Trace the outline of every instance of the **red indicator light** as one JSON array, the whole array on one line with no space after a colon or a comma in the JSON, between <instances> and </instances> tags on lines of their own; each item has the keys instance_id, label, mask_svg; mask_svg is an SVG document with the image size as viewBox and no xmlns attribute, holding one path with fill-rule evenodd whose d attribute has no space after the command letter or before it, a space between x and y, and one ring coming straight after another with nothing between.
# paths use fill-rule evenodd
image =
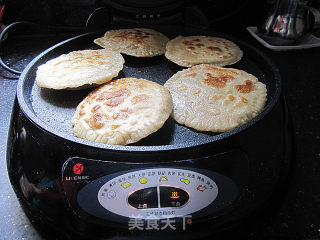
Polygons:
<instances>
[{"instance_id":1,"label":"red indicator light","mask_svg":"<svg viewBox=\"0 0 320 240\"><path fill-rule=\"evenodd\" d=\"M198 191L204 192L207 188L205 186L201 185L200 184L197 188Z\"/></svg>"},{"instance_id":2,"label":"red indicator light","mask_svg":"<svg viewBox=\"0 0 320 240\"><path fill-rule=\"evenodd\" d=\"M73 168L73 172L78 175L82 173L84 169L83 164L79 163L78 163L76 164L75 164Z\"/></svg>"},{"instance_id":3,"label":"red indicator light","mask_svg":"<svg viewBox=\"0 0 320 240\"><path fill-rule=\"evenodd\" d=\"M172 199L178 199L180 196L179 197L178 192L172 192L171 196L169 197Z\"/></svg>"}]
</instances>

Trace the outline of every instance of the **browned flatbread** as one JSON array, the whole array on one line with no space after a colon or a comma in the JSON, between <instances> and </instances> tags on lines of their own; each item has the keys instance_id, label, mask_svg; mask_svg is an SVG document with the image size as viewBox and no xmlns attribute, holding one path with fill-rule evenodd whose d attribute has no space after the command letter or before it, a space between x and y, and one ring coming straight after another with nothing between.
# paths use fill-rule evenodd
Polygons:
<instances>
[{"instance_id":1,"label":"browned flatbread","mask_svg":"<svg viewBox=\"0 0 320 240\"><path fill-rule=\"evenodd\" d=\"M166 36L161 33L151 29L139 28L133 28L135 29L130 29L110 30L105 33L103 37L95 39L94 43L104 48L119 52L125 54L137 57L151 57L164 54L166 44L169 40Z\"/></svg>"},{"instance_id":2,"label":"browned flatbread","mask_svg":"<svg viewBox=\"0 0 320 240\"><path fill-rule=\"evenodd\" d=\"M217 66L224 66L234 64L242 58L243 54L240 48L234 43L226 39L222 38L207 36L189 36L187 37L179 36L167 42L165 55L167 59L181 66L185 67L189 67L200 64L213 64Z\"/></svg>"},{"instance_id":3,"label":"browned flatbread","mask_svg":"<svg viewBox=\"0 0 320 240\"><path fill-rule=\"evenodd\" d=\"M179 123L195 129L201 131L223 132L239 126L245 123L260 113L264 107L266 100L267 92L265 84L259 82L256 77L244 71L238 69L217 67L213 65L203 64L180 71L171 77L164 85L171 93L173 101L173 110L172 117Z\"/></svg>"},{"instance_id":4,"label":"browned flatbread","mask_svg":"<svg viewBox=\"0 0 320 240\"><path fill-rule=\"evenodd\" d=\"M73 117L72 122L74 134L78 137L97 142L109 144L124 145L136 142L161 128L172 112L172 100L169 91L164 87L158 84L145 79L127 78L122 78L110 82L102 86L91 93L79 104Z\"/></svg>"},{"instance_id":5,"label":"browned flatbread","mask_svg":"<svg viewBox=\"0 0 320 240\"><path fill-rule=\"evenodd\" d=\"M75 51L65 54L59 56L46 62L45 64L39 66L36 75L36 82L39 87L55 89L80 89L99 85L107 82L118 75L118 73L123 69L124 59L120 53L104 49L98 50L83 50Z\"/></svg>"}]
</instances>

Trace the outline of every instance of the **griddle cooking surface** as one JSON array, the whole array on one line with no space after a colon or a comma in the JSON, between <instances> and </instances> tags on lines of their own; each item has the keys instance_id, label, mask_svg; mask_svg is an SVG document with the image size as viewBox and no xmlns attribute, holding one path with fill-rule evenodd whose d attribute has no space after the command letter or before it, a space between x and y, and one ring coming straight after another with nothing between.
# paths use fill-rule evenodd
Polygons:
<instances>
[{"instance_id":1,"label":"griddle cooking surface","mask_svg":"<svg viewBox=\"0 0 320 240\"><path fill-rule=\"evenodd\" d=\"M19 103L26 114L37 124L52 133L72 140L91 145L95 143L74 137L72 129L71 120L77 106L93 89L79 90L55 90L40 88L35 84L35 73L38 66L53 58L65 53L76 50L87 49L100 49L93 42L93 38L100 37L104 33L95 33L76 37L53 47L40 55L30 63L21 76L19 82L17 91ZM249 126L242 126L226 133L216 134L209 132L199 132L178 124L170 117L162 128L157 132L133 145L144 146L158 146L169 145L173 146L196 145L209 142L222 138L233 132ZM144 78L158 83L162 85L175 73L183 68L167 60L164 56L160 56L149 58L137 58L124 55L125 61L124 67L117 78L128 77ZM258 54L252 49L235 41L245 53L243 59L230 67L244 70L258 77L260 81L266 84L268 89L268 99L267 106L270 105L271 100L276 94L278 88L275 80L276 76L268 61ZM171 38L178 35L161 31ZM109 145L101 144L97 145L106 147ZM191 33L187 34L179 33L182 35L192 35ZM200 34L192 31L193 35Z\"/></svg>"}]
</instances>

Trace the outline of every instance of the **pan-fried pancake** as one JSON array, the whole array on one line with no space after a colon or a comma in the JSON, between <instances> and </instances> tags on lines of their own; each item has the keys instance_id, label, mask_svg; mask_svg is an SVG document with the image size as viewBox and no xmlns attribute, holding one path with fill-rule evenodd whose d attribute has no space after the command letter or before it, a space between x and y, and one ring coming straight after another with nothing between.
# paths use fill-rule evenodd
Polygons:
<instances>
[{"instance_id":1,"label":"pan-fried pancake","mask_svg":"<svg viewBox=\"0 0 320 240\"><path fill-rule=\"evenodd\" d=\"M158 84L145 79L127 78L123 78L109 82L90 93L78 106L72 119L73 131L76 136L87 140L109 144L120 145L124 145L136 142L161 128L172 112L172 100L169 91L164 87Z\"/></svg>"},{"instance_id":2,"label":"pan-fried pancake","mask_svg":"<svg viewBox=\"0 0 320 240\"><path fill-rule=\"evenodd\" d=\"M82 50L70 52L70 53L61 55L48 61L44 64L38 67L36 74L36 82L39 87L57 89L81 89L94 86L105 83L116 77L123 67L124 59L120 53L111 51L109 50L101 49L99 50Z\"/></svg>"},{"instance_id":3,"label":"pan-fried pancake","mask_svg":"<svg viewBox=\"0 0 320 240\"><path fill-rule=\"evenodd\" d=\"M234 43L226 39L222 38L207 36L189 36L187 37L179 36L167 42L165 55L167 59L181 66L185 67L189 67L200 64L213 64L217 66L224 66L234 64L242 58L243 54L240 48Z\"/></svg>"},{"instance_id":4,"label":"pan-fried pancake","mask_svg":"<svg viewBox=\"0 0 320 240\"><path fill-rule=\"evenodd\" d=\"M105 33L103 37L95 39L94 43L104 48L113 50L121 52L121 53L137 57L151 57L164 54L165 50L166 44L169 40L166 36L161 33L151 29L139 28L133 28L135 29L130 29L110 30Z\"/></svg>"},{"instance_id":5,"label":"pan-fried pancake","mask_svg":"<svg viewBox=\"0 0 320 240\"><path fill-rule=\"evenodd\" d=\"M265 84L259 82L256 77L244 71L238 69L217 67L213 65L206 64L202 64L178 72L167 81L164 86L170 91L173 101L173 110L172 117L179 123L195 129L201 131L223 132L232 129L245 123L260 113L264 107L266 100L267 92Z\"/></svg>"}]
</instances>

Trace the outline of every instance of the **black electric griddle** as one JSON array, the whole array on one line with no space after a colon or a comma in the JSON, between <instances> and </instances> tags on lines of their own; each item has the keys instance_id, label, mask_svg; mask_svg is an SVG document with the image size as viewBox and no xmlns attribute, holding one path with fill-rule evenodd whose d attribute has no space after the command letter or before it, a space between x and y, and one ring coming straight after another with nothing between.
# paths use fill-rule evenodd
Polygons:
<instances>
[{"instance_id":1,"label":"black electric griddle","mask_svg":"<svg viewBox=\"0 0 320 240\"><path fill-rule=\"evenodd\" d=\"M292 140L290 122L284 97L280 98L281 82L278 70L272 62L258 50L232 37L204 30L172 26L153 28L173 39L178 35L207 35L223 37L237 43L245 55L240 61L229 67L241 69L258 77L267 87L267 103L262 112L250 121L230 131L222 133L199 132L176 123L171 117L160 130L136 143L128 146L110 145L88 141L73 136L71 120L77 105L94 89L77 91L40 89L35 82L36 71L38 66L55 57L75 50L88 49L100 49L92 42L96 38L102 36L106 30L99 32L81 35L57 44L36 57L25 69L20 77L17 88L17 101L14 108L8 138L8 170L11 182L26 213L36 224L63 235L74 236L81 235L96 238L124 234L125 239L135 239L141 232L128 231L129 212L130 207L127 202L119 202L127 199L132 192L138 191L145 186L137 180L144 175L155 186L173 186L183 189L187 188L186 179L174 180L171 171L195 183L197 188L189 189L190 203L181 208L184 214L192 213L192 231L161 232L149 232L155 239L183 237L187 239L197 239L200 235L209 236L223 232L232 232L236 227L254 223L261 218L268 218L275 210L280 201L285 188L292 156ZM118 77L130 77L145 78L163 85L173 74L182 69L162 56L150 58L136 58L124 55L125 65ZM42 179L53 179L61 189L44 189L44 193L56 195L55 199L40 199L25 193L21 179L36 184ZM200 207L199 203L211 197L196 198L200 193L198 189L208 182L197 175L202 173L209 177L218 186L217 198L206 207ZM104 206L98 203L98 193L109 180L116 193L118 206L113 212L109 205ZM168 182L159 182L159 176L168 176ZM164 206L155 210L159 215L167 210ZM79 173L76 167L80 165L83 172ZM197 207L198 210L187 210L191 206ZM117 213L118 210L124 211L123 215ZM41 205L34 205L34 200ZM141 234L149 233L142 230Z\"/></svg>"},{"instance_id":2,"label":"black electric griddle","mask_svg":"<svg viewBox=\"0 0 320 240\"><path fill-rule=\"evenodd\" d=\"M279 99L281 88L280 76L278 70L263 53L245 43L231 37L216 33L191 28L173 27L164 27L156 29L165 34L171 39L179 35L187 36L190 35L208 35L222 37L230 40L239 45L243 52L243 58L237 63L229 67L240 69L257 76L259 80L267 86L268 97L266 105L263 111L257 116L250 121L230 131L222 133L201 132L188 128L177 123L170 117L165 124L159 131L136 143L128 146L118 146L92 142L75 137L72 131L71 119L77 105L94 89L78 90L55 90L39 88L35 82L36 71L38 66L53 58L72 51L86 49L97 49L101 48L93 43L94 39L102 36L105 32L91 33L80 35L62 42L50 48L42 53L31 62L25 69L20 77L17 89L17 96L19 104L23 111L31 121L41 128L50 133L70 141L99 148L118 150L137 151L142 151L149 150L153 151L162 150L171 150L197 146L228 137L246 129L260 120L271 110ZM124 67L117 78L128 77L144 78L158 83L162 85L174 74L183 68L167 60L164 56L160 56L149 58L137 58L124 55L125 61Z\"/></svg>"}]
</instances>

